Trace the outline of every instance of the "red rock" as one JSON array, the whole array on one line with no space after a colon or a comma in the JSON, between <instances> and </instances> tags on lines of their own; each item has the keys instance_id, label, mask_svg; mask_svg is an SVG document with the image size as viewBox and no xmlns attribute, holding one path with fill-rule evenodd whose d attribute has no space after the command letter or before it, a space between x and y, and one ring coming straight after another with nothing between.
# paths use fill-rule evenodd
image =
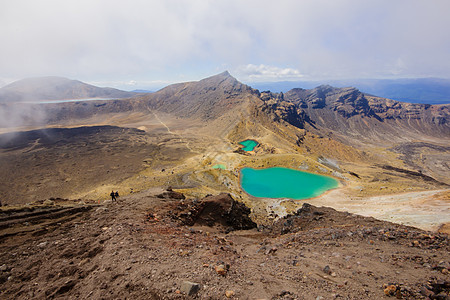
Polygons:
<instances>
[{"instance_id":1,"label":"red rock","mask_svg":"<svg viewBox=\"0 0 450 300\"><path fill-rule=\"evenodd\" d=\"M395 294L395 293L397 289L398 288L394 285L390 285L388 286L384 289L384 291L385 295L390 296L396 295Z\"/></svg>"},{"instance_id":2,"label":"red rock","mask_svg":"<svg viewBox=\"0 0 450 300\"><path fill-rule=\"evenodd\" d=\"M226 270L224 265L219 265L215 267L215 271L220 275L225 276L227 272L227 270Z\"/></svg>"}]
</instances>

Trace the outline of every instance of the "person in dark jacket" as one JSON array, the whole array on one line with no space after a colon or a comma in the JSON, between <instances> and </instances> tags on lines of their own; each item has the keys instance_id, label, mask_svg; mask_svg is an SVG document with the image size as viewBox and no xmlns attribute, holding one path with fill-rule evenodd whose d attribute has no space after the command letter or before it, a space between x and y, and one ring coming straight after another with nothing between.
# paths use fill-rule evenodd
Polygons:
<instances>
[{"instance_id":1,"label":"person in dark jacket","mask_svg":"<svg viewBox=\"0 0 450 300\"><path fill-rule=\"evenodd\" d=\"M110 194L110 195L112 199L112 201L116 201L117 199L116 200L116 195L114 191L113 190Z\"/></svg>"},{"instance_id":2,"label":"person in dark jacket","mask_svg":"<svg viewBox=\"0 0 450 300\"><path fill-rule=\"evenodd\" d=\"M115 195L116 200L118 200L119 196L118 190L117 192L116 190Z\"/></svg>"}]
</instances>

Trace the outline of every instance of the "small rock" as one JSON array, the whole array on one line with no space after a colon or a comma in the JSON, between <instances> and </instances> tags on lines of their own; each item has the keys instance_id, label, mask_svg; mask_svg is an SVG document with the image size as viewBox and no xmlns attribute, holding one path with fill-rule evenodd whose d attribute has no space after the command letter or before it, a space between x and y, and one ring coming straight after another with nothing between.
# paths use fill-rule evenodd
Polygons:
<instances>
[{"instance_id":1,"label":"small rock","mask_svg":"<svg viewBox=\"0 0 450 300\"><path fill-rule=\"evenodd\" d=\"M44 205L53 205L56 203L53 201L48 199L44 201L43 204Z\"/></svg>"},{"instance_id":2,"label":"small rock","mask_svg":"<svg viewBox=\"0 0 450 300\"><path fill-rule=\"evenodd\" d=\"M332 272L330 267L328 265L323 268L323 272L329 275L331 275Z\"/></svg>"},{"instance_id":3,"label":"small rock","mask_svg":"<svg viewBox=\"0 0 450 300\"><path fill-rule=\"evenodd\" d=\"M275 253L278 249L275 247L273 247L269 249L265 252L266 255L271 254L275 254Z\"/></svg>"},{"instance_id":4,"label":"small rock","mask_svg":"<svg viewBox=\"0 0 450 300\"><path fill-rule=\"evenodd\" d=\"M49 242L42 242L38 244L37 247L42 248L46 247L48 243Z\"/></svg>"},{"instance_id":5,"label":"small rock","mask_svg":"<svg viewBox=\"0 0 450 300\"><path fill-rule=\"evenodd\" d=\"M181 286L180 291L190 296L192 296L196 294L200 289L200 285L197 283L190 282L188 281L184 281Z\"/></svg>"},{"instance_id":6,"label":"small rock","mask_svg":"<svg viewBox=\"0 0 450 300\"><path fill-rule=\"evenodd\" d=\"M2 264L4 265L0 266L0 271L4 271L3 272L8 270L8 266L6 264Z\"/></svg>"},{"instance_id":7,"label":"small rock","mask_svg":"<svg viewBox=\"0 0 450 300\"><path fill-rule=\"evenodd\" d=\"M225 293L225 296L228 298L230 298L234 296L235 294L235 292L231 290L227 290Z\"/></svg>"},{"instance_id":8,"label":"small rock","mask_svg":"<svg viewBox=\"0 0 450 300\"><path fill-rule=\"evenodd\" d=\"M220 275L225 276L227 272L227 270L226 270L224 265L219 265L215 267L215 271Z\"/></svg>"},{"instance_id":9,"label":"small rock","mask_svg":"<svg viewBox=\"0 0 450 300\"><path fill-rule=\"evenodd\" d=\"M78 266L81 266L89 262L89 258L86 258L82 260L78 263Z\"/></svg>"},{"instance_id":10,"label":"small rock","mask_svg":"<svg viewBox=\"0 0 450 300\"><path fill-rule=\"evenodd\" d=\"M421 288L420 292L423 296L431 298L434 294L434 292L432 292L432 291L428 289L425 286Z\"/></svg>"},{"instance_id":11,"label":"small rock","mask_svg":"<svg viewBox=\"0 0 450 300\"><path fill-rule=\"evenodd\" d=\"M397 289L398 288L394 285L388 285L384 290L385 295L390 296L396 295L395 294L395 293Z\"/></svg>"},{"instance_id":12,"label":"small rock","mask_svg":"<svg viewBox=\"0 0 450 300\"><path fill-rule=\"evenodd\" d=\"M449 299L448 296L448 294L447 293L443 291L443 292L440 293L436 295L435 296L433 299L436 299L441 300L439 299L445 300Z\"/></svg>"}]
</instances>

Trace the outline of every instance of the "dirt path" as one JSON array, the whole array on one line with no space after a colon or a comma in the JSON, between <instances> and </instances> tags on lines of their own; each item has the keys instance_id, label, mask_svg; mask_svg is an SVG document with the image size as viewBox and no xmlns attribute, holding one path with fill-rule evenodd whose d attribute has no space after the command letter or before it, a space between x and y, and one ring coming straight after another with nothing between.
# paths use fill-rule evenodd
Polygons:
<instances>
[{"instance_id":1,"label":"dirt path","mask_svg":"<svg viewBox=\"0 0 450 300\"><path fill-rule=\"evenodd\" d=\"M184 281L197 283L200 288L195 294L201 299L228 299L225 295L237 299L318 299L379 299L384 297L383 284L392 284L404 297L413 299L419 297L421 287L429 282L437 284L437 280L449 280L449 241L447 235L430 235L422 231L368 218L358 217L328 209L310 208L297 217L281 222L273 231L259 232L255 230L223 232L217 227L180 226L173 214L174 208L183 205L183 200L157 198L158 188L121 198L113 203L108 201L70 219L56 219L48 223L44 214L40 220L16 223L16 229L37 225L36 229L0 238L0 299L183 299L187 297L183 290ZM288 232L279 236L278 231Z\"/></svg>"},{"instance_id":2,"label":"dirt path","mask_svg":"<svg viewBox=\"0 0 450 300\"><path fill-rule=\"evenodd\" d=\"M190 142L182 137L182 136L172 131L171 130L166 123L162 121L156 113L156 112L147 108L155 117L160 124L166 128L168 133L173 135L177 137L182 141L184 142L186 146L190 151L194 153L200 154L202 153L194 149L190 146Z\"/></svg>"},{"instance_id":3,"label":"dirt path","mask_svg":"<svg viewBox=\"0 0 450 300\"><path fill-rule=\"evenodd\" d=\"M155 112L149 109L149 110L155 117L158 121L162 125L167 129L168 133L173 134L171 135L176 135L176 134L172 132L168 126L161 120Z\"/></svg>"}]
</instances>

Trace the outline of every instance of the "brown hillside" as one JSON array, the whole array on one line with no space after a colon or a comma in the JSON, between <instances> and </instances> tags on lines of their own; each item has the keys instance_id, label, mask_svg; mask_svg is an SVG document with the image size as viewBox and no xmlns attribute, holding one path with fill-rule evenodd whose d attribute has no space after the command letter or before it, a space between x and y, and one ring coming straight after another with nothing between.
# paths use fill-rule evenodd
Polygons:
<instances>
[{"instance_id":1,"label":"brown hillside","mask_svg":"<svg viewBox=\"0 0 450 300\"><path fill-rule=\"evenodd\" d=\"M169 113L186 118L198 118L206 121L220 116L241 103L243 98L251 94L255 94L256 91L238 81L227 72L222 73L196 82L181 83L169 86L155 93L137 98L141 101L147 102L149 108Z\"/></svg>"}]
</instances>

